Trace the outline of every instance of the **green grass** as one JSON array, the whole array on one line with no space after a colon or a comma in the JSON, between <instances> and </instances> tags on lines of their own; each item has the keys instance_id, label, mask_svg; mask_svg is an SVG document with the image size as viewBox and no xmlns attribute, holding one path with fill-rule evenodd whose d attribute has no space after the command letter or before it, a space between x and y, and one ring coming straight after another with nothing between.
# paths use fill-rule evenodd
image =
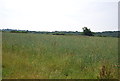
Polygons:
<instances>
[{"instance_id":1,"label":"green grass","mask_svg":"<svg viewBox=\"0 0 120 81\"><path fill-rule=\"evenodd\" d=\"M104 66L111 72L106 78L117 78L117 67L114 65L117 65L118 59L118 38L108 37L98 37L78 36L67 36L49 35L35 34L9 33L3 33L2 45L2 49L3 53L2 52L3 63L2 68L3 66L3 78L6 79L56 79L98 79L96 78L101 76L100 75L101 67Z\"/></svg>"}]
</instances>

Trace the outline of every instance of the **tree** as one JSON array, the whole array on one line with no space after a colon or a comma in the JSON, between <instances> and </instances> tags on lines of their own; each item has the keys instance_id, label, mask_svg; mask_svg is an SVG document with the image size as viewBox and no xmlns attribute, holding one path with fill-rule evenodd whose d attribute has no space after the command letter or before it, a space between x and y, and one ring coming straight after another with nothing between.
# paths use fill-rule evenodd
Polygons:
<instances>
[{"instance_id":1,"label":"tree","mask_svg":"<svg viewBox=\"0 0 120 81\"><path fill-rule=\"evenodd\" d=\"M86 27L81 28L83 29L83 34L89 36L93 36L93 34L90 29L89 29Z\"/></svg>"}]
</instances>

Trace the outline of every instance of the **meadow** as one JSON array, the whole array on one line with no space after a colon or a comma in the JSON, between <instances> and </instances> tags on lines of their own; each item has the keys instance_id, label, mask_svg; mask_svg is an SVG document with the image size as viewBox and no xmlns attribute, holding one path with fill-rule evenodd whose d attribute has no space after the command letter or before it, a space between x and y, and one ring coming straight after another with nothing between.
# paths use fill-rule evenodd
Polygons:
<instances>
[{"instance_id":1,"label":"meadow","mask_svg":"<svg viewBox=\"0 0 120 81\"><path fill-rule=\"evenodd\" d=\"M118 78L118 66L117 68L118 62L118 38L112 37L93 37L77 35L78 36L72 35L48 35L42 34L22 33L2 33L2 66L3 70L2 73L2 78L5 79L96 79L100 78L105 79L114 79Z\"/></svg>"}]
</instances>

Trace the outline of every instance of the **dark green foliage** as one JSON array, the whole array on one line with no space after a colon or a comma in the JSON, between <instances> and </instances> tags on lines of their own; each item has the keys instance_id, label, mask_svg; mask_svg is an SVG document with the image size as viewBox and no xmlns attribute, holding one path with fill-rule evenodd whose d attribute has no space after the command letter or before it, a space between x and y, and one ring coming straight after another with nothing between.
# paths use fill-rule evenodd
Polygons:
<instances>
[{"instance_id":1,"label":"dark green foliage","mask_svg":"<svg viewBox=\"0 0 120 81\"><path fill-rule=\"evenodd\" d=\"M0 31L2 31L2 32L11 32L11 33L37 33L37 34L48 34L48 35L87 35L87 36L92 36L93 34L94 36L98 36L98 37L118 37L119 38L120 37L120 31L104 31L104 32L91 32L90 29L87 28L87 27L82 28L85 30L85 32L79 32L79 31L52 31L51 33L50 31L28 31L28 30L17 30L17 29L2 29L2 30L0 30ZM85 32L87 32L86 34ZM86 28L87 28L87 29ZM87 31L86 31L87 30Z\"/></svg>"},{"instance_id":2,"label":"dark green foliage","mask_svg":"<svg viewBox=\"0 0 120 81\"><path fill-rule=\"evenodd\" d=\"M64 35L66 34L58 33L56 33L54 34L52 35Z\"/></svg>"},{"instance_id":3,"label":"dark green foliage","mask_svg":"<svg viewBox=\"0 0 120 81\"><path fill-rule=\"evenodd\" d=\"M89 29L86 27L84 27L83 30L83 35L92 36L93 36L93 34L90 29Z\"/></svg>"},{"instance_id":4,"label":"dark green foliage","mask_svg":"<svg viewBox=\"0 0 120 81\"><path fill-rule=\"evenodd\" d=\"M11 33L28 33L28 29L27 31L22 31L12 30Z\"/></svg>"},{"instance_id":5,"label":"dark green foliage","mask_svg":"<svg viewBox=\"0 0 120 81\"><path fill-rule=\"evenodd\" d=\"M94 36L95 34L95 36L104 37L120 37L120 33L119 35L120 31L105 31L103 32L95 32Z\"/></svg>"}]
</instances>

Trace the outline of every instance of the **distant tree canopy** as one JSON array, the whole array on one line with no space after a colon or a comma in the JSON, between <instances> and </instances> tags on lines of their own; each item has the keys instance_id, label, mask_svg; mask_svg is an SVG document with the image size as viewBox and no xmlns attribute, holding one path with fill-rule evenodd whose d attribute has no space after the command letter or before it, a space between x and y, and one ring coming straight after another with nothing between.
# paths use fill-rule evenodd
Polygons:
<instances>
[{"instance_id":1,"label":"distant tree canopy","mask_svg":"<svg viewBox=\"0 0 120 81\"><path fill-rule=\"evenodd\" d=\"M83 29L83 35L92 36L93 36L93 34L90 29L89 29L86 27L81 28Z\"/></svg>"},{"instance_id":2,"label":"distant tree canopy","mask_svg":"<svg viewBox=\"0 0 120 81\"><path fill-rule=\"evenodd\" d=\"M28 29L27 31L22 31L12 30L11 33L28 33Z\"/></svg>"}]
</instances>

